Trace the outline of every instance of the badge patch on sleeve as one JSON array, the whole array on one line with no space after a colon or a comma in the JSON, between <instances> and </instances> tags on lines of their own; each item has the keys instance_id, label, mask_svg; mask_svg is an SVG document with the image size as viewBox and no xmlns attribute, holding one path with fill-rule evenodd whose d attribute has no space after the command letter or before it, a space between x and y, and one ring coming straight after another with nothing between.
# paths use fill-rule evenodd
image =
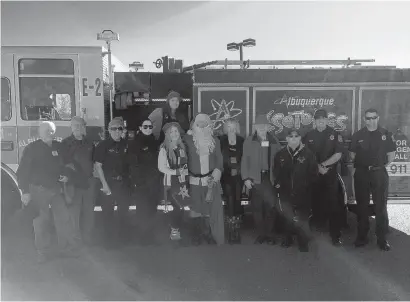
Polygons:
<instances>
[{"instance_id":1,"label":"badge patch on sleeve","mask_svg":"<svg viewBox=\"0 0 410 302\"><path fill-rule=\"evenodd\" d=\"M383 141L386 140L386 135L382 135L382 137L381 137Z\"/></svg>"},{"instance_id":2,"label":"badge patch on sleeve","mask_svg":"<svg viewBox=\"0 0 410 302\"><path fill-rule=\"evenodd\" d=\"M331 135L330 138L330 140L334 140L334 135Z\"/></svg>"},{"instance_id":3,"label":"badge patch on sleeve","mask_svg":"<svg viewBox=\"0 0 410 302\"><path fill-rule=\"evenodd\" d=\"M54 150L52 152L53 157L54 156L58 156L58 152Z\"/></svg>"}]
</instances>

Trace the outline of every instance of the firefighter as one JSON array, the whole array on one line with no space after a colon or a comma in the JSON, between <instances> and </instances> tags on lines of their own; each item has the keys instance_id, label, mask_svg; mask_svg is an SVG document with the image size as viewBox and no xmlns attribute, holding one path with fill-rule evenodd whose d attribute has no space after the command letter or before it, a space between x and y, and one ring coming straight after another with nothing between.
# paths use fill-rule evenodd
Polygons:
<instances>
[{"instance_id":1,"label":"firefighter","mask_svg":"<svg viewBox=\"0 0 410 302\"><path fill-rule=\"evenodd\" d=\"M308 132L303 139L304 144L313 152L318 163L319 178L318 176L317 181L313 186L312 203L312 222L320 228L325 228L328 222L332 244L336 246L341 245L341 231L343 223L343 208L340 202L338 202L338 192L339 188L337 170L336 171L337 164L342 155L343 149L343 137L327 125L328 121L327 111L323 109L320 109L315 112L314 116L316 128Z\"/></svg>"},{"instance_id":2,"label":"firefighter","mask_svg":"<svg viewBox=\"0 0 410 302\"><path fill-rule=\"evenodd\" d=\"M380 249L384 251L388 251L392 248L386 239L386 235L388 231L388 215L387 210L388 188L388 175L386 166L394 160L396 147L393 141L392 134L378 125L379 119L378 111L374 109L366 109L364 119L365 127L353 134L351 144L349 149L351 157L354 163L354 181L355 195L358 208L357 216L358 224L358 233L354 244L357 247L365 246L368 242L369 223L368 212L368 208L370 201L370 192L375 206L377 243Z\"/></svg>"},{"instance_id":3,"label":"firefighter","mask_svg":"<svg viewBox=\"0 0 410 302\"><path fill-rule=\"evenodd\" d=\"M274 216L275 196L273 188L273 172L271 168L276 153L281 147L278 140L275 136L268 134L269 125L266 115L260 115L256 118L254 126L256 131L245 140L243 148L243 154L241 162L241 175L245 185L250 191L250 201L257 233L255 244L260 243L275 244L276 242L273 232L274 224Z\"/></svg>"},{"instance_id":4,"label":"firefighter","mask_svg":"<svg viewBox=\"0 0 410 302\"><path fill-rule=\"evenodd\" d=\"M301 137L299 129L290 129L286 137L287 145L276 154L273 167L275 178L275 188L277 188L280 196L279 205L280 212L284 219L285 226L284 231L285 235L281 245L286 248L293 244L293 235L296 234L300 252L307 252L309 249L308 243L310 238L308 222L310 211L310 190L312 185L316 180L318 172L318 166L313 152L307 148L301 142Z\"/></svg>"},{"instance_id":5,"label":"firefighter","mask_svg":"<svg viewBox=\"0 0 410 302\"><path fill-rule=\"evenodd\" d=\"M128 238L129 232L127 222L127 218L129 207L129 196L128 169L127 165L128 159L127 149L128 149L127 141L121 138L124 127L123 119L117 117L110 121L109 126L109 131L110 137L106 140L100 142L96 147L94 154L95 168L102 184L101 205L102 208L105 232L105 243L108 248L114 248L120 239L123 244ZM119 219L117 228L114 219L114 206L117 205Z\"/></svg>"},{"instance_id":6,"label":"firefighter","mask_svg":"<svg viewBox=\"0 0 410 302\"><path fill-rule=\"evenodd\" d=\"M93 239L92 233L94 225L94 207L96 196L96 188L98 180L93 175L93 160L94 144L86 135L86 123L82 117L74 116L71 121L72 135L64 139L62 143L67 150L65 161L73 171L73 179L69 182L74 188L72 200L68 207L73 219L75 230L78 238L81 238L84 244L91 244Z\"/></svg>"},{"instance_id":7,"label":"firefighter","mask_svg":"<svg viewBox=\"0 0 410 302\"><path fill-rule=\"evenodd\" d=\"M39 130L39 135L40 139L29 144L24 150L17 173L19 187L23 193L21 199L24 205L27 206L29 202L35 207L37 214L33 221L35 240L35 245L37 252L37 260L41 263L50 259L51 253L51 241L50 226L51 222L50 211L50 207L52 213L57 235L58 243L61 252L63 256L79 256L78 242L76 240L72 222L63 194L63 184L68 181L67 171L64 167L64 150L62 144L53 139L55 134L56 128L55 124L49 121L40 123Z\"/></svg>"}]
</instances>

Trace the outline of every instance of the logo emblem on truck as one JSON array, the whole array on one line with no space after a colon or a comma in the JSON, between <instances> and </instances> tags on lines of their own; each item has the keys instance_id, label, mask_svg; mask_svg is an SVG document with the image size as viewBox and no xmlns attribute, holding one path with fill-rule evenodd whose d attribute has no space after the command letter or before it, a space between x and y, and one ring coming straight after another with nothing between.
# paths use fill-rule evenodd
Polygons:
<instances>
[{"instance_id":1,"label":"logo emblem on truck","mask_svg":"<svg viewBox=\"0 0 410 302\"><path fill-rule=\"evenodd\" d=\"M226 120L230 118L234 118L238 116L242 113L242 109L237 108L233 108L235 107L235 101L233 100L227 103L224 99L221 99L220 103L214 99L212 99L211 102L212 108L214 112L214 113L210 114L211 121L212 119L214 123L214 129L217 129L221 127Z\"/></svg>"}]
</instances>

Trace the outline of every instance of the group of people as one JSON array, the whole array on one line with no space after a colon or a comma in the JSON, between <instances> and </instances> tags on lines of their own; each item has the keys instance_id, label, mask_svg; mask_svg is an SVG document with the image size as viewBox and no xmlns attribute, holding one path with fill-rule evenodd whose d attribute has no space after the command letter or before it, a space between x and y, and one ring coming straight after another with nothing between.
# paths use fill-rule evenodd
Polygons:
<instances>
[{"instance_id":1,"label":"group of people","mask_svg":"<svg viewBox=\"0 0 410 302\"><path fill-rule=\"evenodd\" d=\"M35 204L38 214L33 223L39 262L49 259L50 237L49 226L52 213L60 250L64 255L77 256L82 244L93 241L93 212L96 198L101 202L105 243L109 248L130 240L129 205L135 201L139 240L151 241L156 231L157 208L165 209L170 239L179 242L218 244L240 242L240 230L244 212L241 202L243 187L247 187L255 228L257 244L276 244L278 226L282 230L282 247L291 247L296 236L299 251L309 251L310 223L320 227L328 225L331 241L336 246L341 245L344 205L338 201L338 177L336 167L343 154L343 137L327 125L327 112L321 108L315 112L315 128L302 137L299 129L290 129L286 135L286 145L282 147L278 139L268 131L270 126L265 114L257 116L254 123L254 132L245 139L240 136L239 123L233 119L226 120L223 126L224 134L218 137L214 135L213 124L208 114L198 113L190 123L178 111L181 96L176 92L170 92L165 108L156 110L141 122L134 140L125 139L123 118L115 118L108 124L109 138L95 145L87 138L85 120L75 116L71 123L73 134L60 143L54 140L55 126L52 122L42 122L39 128L40 139L28 145L24 151L17 174L24 205ZM386 205L387 201L388 177L385 166L393 160L395 147L390 133L378 126L378 112L370 108L365 114L366 127L353 134L350 150L355 166L354 182L358 209L358 235L354 245L359 246L367 245L369 228L368 209L371 191L376 213L376 233L380 249L389 250L390 246L386 239L388 221ZM117 206L118 219L113 215Z\"/></svg>"}]
</instances>

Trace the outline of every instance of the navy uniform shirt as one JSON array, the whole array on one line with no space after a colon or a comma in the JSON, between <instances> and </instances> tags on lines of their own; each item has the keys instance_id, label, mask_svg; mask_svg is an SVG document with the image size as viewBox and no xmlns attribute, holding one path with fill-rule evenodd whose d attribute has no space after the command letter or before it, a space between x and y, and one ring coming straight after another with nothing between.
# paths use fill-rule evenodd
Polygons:
<instances>
[{"instance_id":1,"label":"navy uniform shirt","mask_svg":"<svg viewBox=\"0 0 410 302\"><path fill-rule=\"evenodd\" d=\"M384 166L388 161L387 157L387 153L395 151L396 149L395 143L394 143L392 138L392 134L384 128L379 127L374 131L370 131L365 127L353 134L351 144L349 150L350 152L354 152L356 154L354 164L355 167L363 167L376 166L374 167Z\"/></svg>"},{"instance_id":2,"label":"navy uniform shirt","mask_svg":"<svg viewBox=\"0 0 410 302\"><path fill-rule=\"evenodd\" d=\"M62 143L66 150L65 155L66 153L65 163L69 164L70 163L74 164L75 170L76 168L75 175L76 179L75 183L81 187L88 187L88 180L93 174L93 157L94 145L92 141L85 137L84 136L82 140L78 140L72 135L63 140Z\"/></svg>"},{"instance_id":3,"label":"navy uniform shirt","mask_svg":"<svg viewBox=\"0 0 410 302\"><path fill-rule=\"evenodd\" d=\"M24 150L17 173L17 175L19 186L23 193L29 193L29 185L38 185L53 190L61 190L61 184L59 181L60 175L67 175L66 170L64 167L64 149L62 144L56 141L52 142L51 147L39 139L29 144Z\"/></svg>"},{"instance_id":4,"label":"navy uniform shirt","mask_svg":"<svg viewBox=\"0 0 410 302\"><path fill-rule=\"evenodd\" d=\"M308 207L309 203L307 196L311 184L316 181L316 177L318 176L318 168L316 159L312 151L302 144L294 150L286 146L276 153L273 166L275 179L275 183L280 185L279 191L282 196L286 198L292 197L291 202L298 206L304 206Z\"/></svg>"},{"instance_id":5,"label":"navy uniform shirt","mask_svg":"<svg viewBox=\"0 0 410 302\"><path fill-rule=\"evenodd\" d=\"M317 162L320 164L328 159L336 153L343 153L343 139L341 135L336 131L330 127L326 126L325 130L320 132L316 129L312 130L307 133L303 139L303 143L315 154Z\"/></svg>"},{"instance_id":6,"label":"navy uniform shirt","mask_svg":"<svg viewBox=\"0 0 410 302\"><path fill-rule=\"evenodd\" d=\"M94 161L102 164L102 168L106 179L114 177L125 177L128 175L127 160L127 154L128 144L127 140L122 139L116 143L111 137L106 140L102 141L96 146L94 154Z\"/></svg>"}]
</instances>

